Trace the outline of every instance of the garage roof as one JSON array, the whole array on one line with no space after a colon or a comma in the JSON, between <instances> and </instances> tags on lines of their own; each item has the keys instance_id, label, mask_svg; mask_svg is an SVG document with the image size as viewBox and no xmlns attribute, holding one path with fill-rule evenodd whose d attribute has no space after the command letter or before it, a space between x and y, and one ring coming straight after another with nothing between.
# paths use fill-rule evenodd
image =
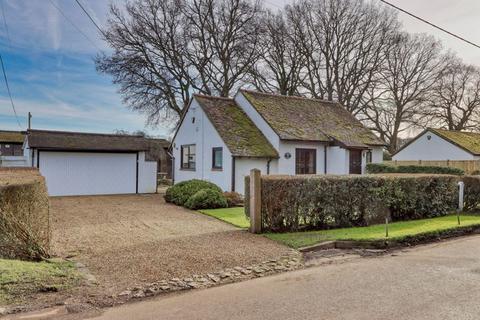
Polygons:
<instances>
[{"instance_id":1,"label":"garage roof","mask_svg":"<svg viewBox=\"0 0 480 320\"><path fill-rule=\"evenodd\" d=\"M86 151L107 151L111 152L116 151L120 152L129 151L145 151L149 149L148 140L142 136L121 135L111 134L88 133L72 132L39 130L27 130L27 137L29 147L38 149L57 150Z\"/></svg>"},{"instance_id":2,"label":"garage roof","mask_svg":"<svg viewBox=\"0 0 480 320\"><path fill-rule=\"evenodd\" d=\"M24 139L24 133L23 133L19 131L12 131L0 130L0 142L7 143L23 143Z\"/></svg>"}]
</instances>

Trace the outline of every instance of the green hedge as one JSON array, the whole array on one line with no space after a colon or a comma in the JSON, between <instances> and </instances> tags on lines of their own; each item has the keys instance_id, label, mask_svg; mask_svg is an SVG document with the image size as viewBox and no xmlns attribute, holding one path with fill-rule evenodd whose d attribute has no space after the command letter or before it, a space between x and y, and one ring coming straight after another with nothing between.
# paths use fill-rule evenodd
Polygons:
<instances>
[{"instance_id":1,"label":"green hedge","mask_svg":"<svg viewBox=\"0 0 480 320\"><path fill-rule=\"evenodd\" d=\"M394 221L426 218L445 215L455 211L458 201L458 182L462 178L451 175L394 176L385 176L262 176L261 182L262 204L262 221L264 230L276 232L283 231L296 231L304 228L309 229L322 229L357 226L362 226L382 222L387 215ZM466 190L472 190L472 196L466 196L466 207L475 206L473 199L480 201L480 197L474 198L473 186L477 187L480 180L473 180L466 184ZM246 179L246 191L250 180ZM246 194L246 203L248 203L248 194Z\"/></svg>"},{"instance_id":2,"label":"green hedge","mask_svg":"<svg viewBox=\"0 0 480 320\"><path fill-rule=\"evenodd\" d=\"M50 256L50 240L51 236L49 208L49 199L44 179L36 169L12 169L0 168L0 258L31 260L41 260Z\"/></svg>"},{"instance_id":3,"label":"green hedge","mask_svg":"<svg viewBox=\"0 0 480 320\"><path fill-rule=\"evenodd\" d=\"M465 186L464 195L464 211L478 211L480 204L480 176L474 175L464 176L459 179L464 182Z\"/></svg>"},{"instance_id":4,"label":"green hedge","mask_svg":"<svg viewBox=\"0 0 480 320\"><path fill-rule=\"evenodd\" d=\"M374 174L383 173L416 173L439 174L460 175L464 175L464 171L462 169L451 167L430 166L408 165L404 165L396 166L388 165L380 163L369 163L366 167L368 173Z\"/></svg>"}]
</instances>

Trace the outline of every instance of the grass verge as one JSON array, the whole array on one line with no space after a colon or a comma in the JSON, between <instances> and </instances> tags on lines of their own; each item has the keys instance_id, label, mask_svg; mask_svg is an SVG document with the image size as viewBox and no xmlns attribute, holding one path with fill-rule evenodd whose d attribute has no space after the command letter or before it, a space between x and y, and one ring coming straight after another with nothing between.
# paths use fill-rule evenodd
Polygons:
<instances>
[{"instance_id":1,"label":"grass verge","mask_svg":"<svg viewBox=\"0 0 480 320\"><path fill-rule=\"evenodd\" d=\"M25 300L29 296L35 293L42 292L52 292L71 287L79 283L80 279L80 275L76 270L73 263L64 261L54 261L32 262L16 260L0 259L0 305L5 305Z\"/></svg>"},{"instance_id":2,"label":"grass verge","mask_svg":"<svg viewBox=\"0 0 480 320\"><path fill-rule=\"evenodd\" d=\"M264 235L271 239L282 243L293 248L297 248L309 246L325 241L336 240L355 240L362 241L385 240L385 224L363 227L345 228L337 229L314 231L287 233L268 233ZM425 234L429 234L471 226L480 225L480 216L464 215L460 216L461 220L461 226L457 225L457 217L454 215L441 217L401 222L397 222L389 224L389 240L398 241Z\"/></svg>"},{"instance_id":3,"label":"grass verge","mask_svg":"<svg viewBox=\"0 0 480 320\"><path fill-rule=\"evenodd\" d=\"M250 225L250 223L244 212L244 207L234 207L230 208L212 209L208 209L198 210L202 213L216 218L220 220L224 221L240 228L248 228Z\"/></svg>"}]
</instances>

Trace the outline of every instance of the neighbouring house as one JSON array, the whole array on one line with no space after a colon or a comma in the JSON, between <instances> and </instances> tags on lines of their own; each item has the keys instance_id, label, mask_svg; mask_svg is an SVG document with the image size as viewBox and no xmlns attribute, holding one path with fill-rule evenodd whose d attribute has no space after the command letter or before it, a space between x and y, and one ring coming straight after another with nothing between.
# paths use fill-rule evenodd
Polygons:
<instances>
[{"instance_id":1,"label":"neighbouring house","mask_svg":"<svg viewBox=\"0 0 480 320\"><path fill-rule=\"evenodd\" d=\"M25 166L25 159L23 156L23 144L25 137L25 133L18 131L12 131L0 130L0 167Z\"/></svg>"},{"instance_id":2,"label":"neighbouring house","mask_svg":"<svg viewBox=\"0 0 480 320\"><path fill-rule=\"evenodd\" d=\"M24 155L27 159L29 166L38 168L41 174L45 177L49 195L54 196L77 195L117 194L144 193L156 193L157 181L157 161L147 161L146 154L150 148L148 139L141 136L54 131L40 130L28 130L26 136L24 144Z\"/></svg>"},{"instance_id":3,"label":"neighbouring house","mask_svg":"<svg viewBox=\"0 0 480 320\"><path fill-rule=\"evenodd\" d=\"M366 162L382 162L384 143L338 103L319 100L262 93L246 90L239 90L233 98L224 98L199 95L195 95L183 115L171 144L174 180L176 182L192 179L202 179L217 183L223 190L244 193L244 177L254 168L260 169L263 174L361 174L365 171Z\"/></svg>"},{"instance_id":4,"label":"neighbouring house","mask_svg":"<svg viewBox=\"0 0 480 320\"><path fill-rule=\"evenodd\" d=\"M172 175L172 160L168 150L170 145L169 141L164 139L148 138L149 146L149 150L146 155L146 161L157 161L157 169L159 178L171 179Z\"/></svg>"},{"instance_id":5,"label":"neighbouring house","mask_svg":"<svg viewBox=\"0 0 480 320\"><path fill-rule=\"evenodd\" d=\"M393 155L392 160L405 161L416 161L420 160L431 161L456 160L480 160L480 133L461 131L454 131L439 129L428 128L406 144Z\"/></svg>"}]
</instances>

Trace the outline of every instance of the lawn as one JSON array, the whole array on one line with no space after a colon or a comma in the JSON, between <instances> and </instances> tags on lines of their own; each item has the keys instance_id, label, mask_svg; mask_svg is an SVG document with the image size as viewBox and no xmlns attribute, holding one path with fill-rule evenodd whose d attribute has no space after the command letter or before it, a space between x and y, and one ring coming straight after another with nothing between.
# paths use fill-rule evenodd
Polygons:
<instances>
[{"instance_id":1,"label":"lawn","mask_svg":"<svg viewBox=\"0 0 480 320\"><path fill-rule=\"evenodd\" d=\"M264 235L271 239L282 243L294 248L298 248L313 245L322 242L332 240L378 240L385 239L385 224L375 225L367 227L362 227L335 229L318 231L297 232L291 233L270 233ZM393 223L389 224L389 240L400 240L406 237L432 232L454 229L458 227L456 215L448 216L435 218ZM461 215L461 226L480 225L480 216Z\"/></svg>"},{"instance_id":2,"label":"lawn","mask_svg":"<svg viewBox=\"0 0 480 320\"><path fill-rule=\"evenodd\" d=\"M210 209L198 210L202 213L216 218L231 224L240 228L248 228L250 225L250 223L244 212L244 207L231 207L233 208Z\"/></svg>"},{"instance_id":3,"label":"lawn","mask_svg":"<svg viewBox=\"0 0 480 320\"><path fill-rule=\"evenodd\" d=\"M30 295L38 292L55 291L62 289L68 288L78 283L80 279L80 275L76 270L72 262L58 261L29 262L17 260L0 259L0 305L11 303L25 299Z\"/></svg>"}]
</instances>

